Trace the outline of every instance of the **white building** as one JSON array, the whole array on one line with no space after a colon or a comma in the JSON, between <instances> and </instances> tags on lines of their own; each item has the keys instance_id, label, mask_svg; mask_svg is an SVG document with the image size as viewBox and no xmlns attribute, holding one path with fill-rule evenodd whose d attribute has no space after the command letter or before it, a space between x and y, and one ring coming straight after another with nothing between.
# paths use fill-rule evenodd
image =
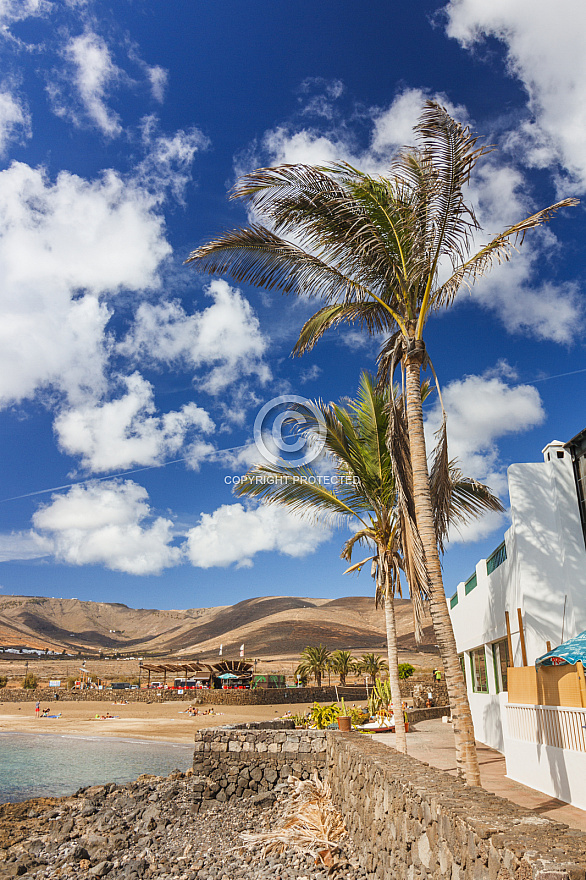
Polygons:
<instances>
[{"instance_id":1,"label":"white building","mask_svg":"<svg viewBox=\"0 0 586 880\"><path fill-rule=\"evenodd\" d=\"M554 440L543 449L544 463L514 464L507 470L511 508L511 525L500 544L488 559L479 561L473 574L458 586L449 603L455 636L466 678L477 739L506 754L508 776L586 810L586 786L572 784L571 777L586 779L586 709L518 707L508 704L507 683L508 650L506 612L509 618L514 667L523 665L519 620L520 609L526 648L526 664L530 666L548 650L586 629L586 430L565 444ZM555 730L571 722L579 732L573 749L559 748L566 741L558 736L553 747L546 737L544 713L553 714ZM566 717L567 712L578 713L577 717Z\"/></svg>"}]
</instances>

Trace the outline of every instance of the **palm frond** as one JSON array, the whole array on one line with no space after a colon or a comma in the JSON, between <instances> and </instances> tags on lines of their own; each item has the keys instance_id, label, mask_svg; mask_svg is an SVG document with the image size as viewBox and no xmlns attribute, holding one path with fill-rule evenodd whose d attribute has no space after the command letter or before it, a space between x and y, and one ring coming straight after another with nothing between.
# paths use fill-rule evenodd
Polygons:
<instances>
[{"instance_id":1,"label":"palm frond","mask_svg":"<svg viewBox=\"0 0 586 880\"><path fill-rule=\"evenodd\" d=\"M226 274L239 283L249 283L271 290L276 289L286 294L293 293L310 297L319 296L327 301L340 302L372 299L370 290L362 284L340 271L331 263L325 261L259 225L251 225L250 227L233 229L192 251L186 262L209 274Z\"/></svg>"},{"instance_id":2,"label":"palm frond","mask_svg":"<svg viewBox=\"0 0 586 880\"><path fill-rule=\"evenodd\" d=\"M299 356L311 350L326 331L342 324L355 324L373 334L379 334L390 330L394 323L389 313L380 307L379 303L375 301L363 302L365 301L328 305L321 309L310 318L301 329L299 337L293 349L293 354Z\"/></svg>"},{"instance_id":3,"label":"palm frond","mask_svg":"<svg viewBox=\"0 0 586 880\"><path fill-rule=\"evenodd\" d=\"M233 491L239 497L248 497L261 499L264 503L283 505L298 515L314 521L320 521L331 525L340 523L341 519L352 518L364 523L361 514L367 507L363 504L363 510L352 509L342 498L319 482L314 471L306 467L291 468L262 465L258 465L246 473Z\"/></svg>"},{"instance_id":4,"label":"palm frond","mask_svg":"<svg viewBox=\"0 0 586 880\"><path fill-rule=\"evenodd\" d=\"M527 232L549 221L557 211L565 207L577 206L580 200L573 198L567 198L536 213L513 225L498 235L471 257L458 266L449 279L433 293L431 308L435 309L451 304L461 286L471 289L477 279L487 274L494 264L498 264L509 261L516 250L522 243Z\"/></svg>"}]
</instances>

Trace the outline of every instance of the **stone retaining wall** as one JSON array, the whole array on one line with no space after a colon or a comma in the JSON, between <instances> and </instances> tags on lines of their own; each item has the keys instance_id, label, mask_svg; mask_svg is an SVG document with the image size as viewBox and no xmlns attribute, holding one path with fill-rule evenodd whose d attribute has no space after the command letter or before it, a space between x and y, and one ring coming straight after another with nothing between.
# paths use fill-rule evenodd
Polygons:
<instances>
[{"instance_id":1,"label":"stone retaining wall","mask_svg":"<svg viewBox=\"0 0 586 880\"><path fill-rule=\"evenodd\" d=\"M336 688L332 686L295 688L259 688L252 690L236 690L204 689L190 690L180 694L175 690L150 689L144 688L132 690L89 690L79 691L60 689L38 688L34 690L10 687L0 688L0 702L54 702L54 694L59 693L59 700L107 702L123 699L134 702L183 701L212 705L255 705L311 703L315 701L329 703L337 701ZM435 707L448 705L445 681L435 682L430 675L419 675L401 682L401 693L405 700L413 698L414 685L422 687L425 695L431 690ZM367 699L366 688L357 686L338 689L338 695L349 703L365 704Z\"/></svg>"},{"instance_id":2,"label":"stone retaining wall","mask_svg":"<svg viewBox=\"0 0 586 880\"><path fill-rule=\"evenodd\" d=\"M551 821L480 789L468 787L457 778L395 751L358 733L343 734L327 731L327 771L334 801L342 813L347 827L361 855L361 860L370 880L429 880L583 880L586 876L586 834Z\"/></svg>"},{"instance_id":3,"label":"stone retaining wall","mask_svg":"<svg viewBox=\"0 0 586 880\"><path fill-rule=\"evenodd\" d=\"M253 797L269 791L292 774L304 779L308 778L316 767L323 772L326 758L326 732L316 730L270 729L260 724L247 724L203 729L196 732L193 769L194 773L194 797L196 809L204 801L213 799L225 801L240 797Z\"/></svg>"},{"instance_id":4,"label":"stone retaining wall","mask_svg":"<svg viewBox=\"0 0 586 880\"><path fill-rule=\"evenodd\" d=\"M258 688L254 690L241 690L199 689L189 690L180 695L177 691L157 689L91 690L77 691L73 690L38 688L34 690L19 688L0 688L0 702L55 702L54 695L59 693L59 700L70 701L111 702L122 699L133 702L187 701L196 704L221 705L251 705L294 704L320 702L335 702L336 696L334 688L306 687L308 688ZM365 703L366 699L366 688L358 688L346 698L349 702Z\"/></svg>"}]
</instances>

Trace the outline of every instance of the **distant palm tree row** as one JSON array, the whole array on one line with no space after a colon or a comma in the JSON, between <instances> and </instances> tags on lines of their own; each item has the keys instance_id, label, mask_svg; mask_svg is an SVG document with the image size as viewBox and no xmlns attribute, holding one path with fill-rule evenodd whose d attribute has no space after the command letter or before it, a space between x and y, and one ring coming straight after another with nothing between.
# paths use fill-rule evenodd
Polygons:
<instances>
[{"instance_id":1,"label":"distant palm tree row","mask_svg":"<svg viewBox=\"0 0 586 880\"><path fill-rule=\"evenodd\" d=\"M267 221L230 231L194 250L188 261L204 271L229 275L236 281L319 299L325 304L304 324L294 350L297 355L309 351L328 330L350 323L381 339L378 379L388 417L386 435L378 433L373 448L380 458L378 466L368 451L368 477L387 468L388 476L380 488L388 492L385 507L369 497L370 483L362 484L355 498L323 499L322 504L335 516L349 500L358 508L350 515L366 516L357 541L373 548L370 557L380 599L385 601L389 626L393 629L392 598L403 571L414 604L427 600L444 668L454 723L458 766L464 770L468 784L480 785L472 719L443 585L440 558L447 535L453 498L445 416L439 432L439 443L430 468L427 457L422 404L422 370L434 371L423 339L427 321L436 310L450 306L461 288L469 288L496 263L509 260L527 232L549 220L558 209L578 202L567 198L505 229L474 252L481 229L471 205L465 201L464 190L479 159L488 151L440 105L428 101L415 128L416 147L402 149L394 159L387 177L373 177L342 162L324 167L299 164L260 169L241 178L231 195L248 203L254 215ZM341 411L331 408L331 436L336 439L335 419L344 423L344 436L339 436L339 461L359 461L365 440ZM301 511L304 504L291 485L288 498L278 499ZM404 730L397 723L397 746L406 750ZM396 687L396 658L390 659L391 686ZM400 366L400 395L393 390L393 376ZM385 537L379 532L378 511L384 516ZM466 515L476 515L483 507L475 502ZM349 559L353 545L349 542L344 550ZM397 640L390 631L389 646Z\"/></svg>"},{"instance_id":2,"label":"distant palm tree row","mask_svg":"<svg viewBox=\"0 0 586 880\"><path fill-rule=\"evenodd\" d=\"M382 657L373 653L365 653L358 659L352 656L350 651L342 650L337 650L330 653L326 647L320 644L319 646L307 646L301 654L301 660L295 671L296 677L303 682L313 677L317 686L322 687L322 676L329 672L333 672L339 675L340 686L346 686L346 676L352 674L366 674L373 683L384 672L388 671L388 665Z\"/></svg>"}]
</instances>

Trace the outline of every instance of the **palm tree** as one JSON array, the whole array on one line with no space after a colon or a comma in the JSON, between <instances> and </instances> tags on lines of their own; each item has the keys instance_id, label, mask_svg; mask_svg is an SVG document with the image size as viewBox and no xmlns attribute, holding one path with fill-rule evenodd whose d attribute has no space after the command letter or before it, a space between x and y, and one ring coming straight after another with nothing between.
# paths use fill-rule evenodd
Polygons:
<instances>
[{"instance_id":1,"label":"palm tree","mask_svg":"<svg viewBox=\"0 0 586 880\"><path fill-rule=\"evenodd\" d=\"M373 683L380 677L382 673L388 670L388 663L380 656L373 653L365 653L360 660L358 666L360 672L368 676ZM401 700L396 701L395 697L392 694L393 700L393 705L395 708L395 718L402 716L401 707Z\"/></svg>"},{"instance_id":2,"label":"palm tree","mask_svg":"<svg viewBox=\"0 0 586 880\"><path fill-rule=\"evenodd\" d=\"M430 364L422 335L431 312L451 304L462 287L468 288L496 263L508 260L527 232L549 220L558 209L578 202L567 198L512 225L473 253L474 237L481 230L472 207L465 202L464 191L476 164L488 149L476 147L477 140L438 104L427 101L415 130L418 146L399 152L387 177L374 178L343 163L326 166L286 165L254 171L237 182L231 197L244 199L271 228L257 224L230 231L193 251L187 261L210 273L228 274L237 281L323 299L326 303L303 327L294 351L299 355L311 348L329 328L351 322L370 332L387 336L380 355L381 378L388 380L400 362L405 382L406 433L390 431L389 444L397 472L404 530L408 530L413 562L428 579L431 615L444 666L453 714L458 762L470 784L480 785L472 719L443 586L437 536L435 525L421 407L421 370ZM445 482L446 451L435 462L439 483ZM296 244L283 236L294 235Z\"/></svg>"},{"instance_id":3,"label":"palm tree","mask_svg":"<svg viewBox=\"0 0 586 880\"><path fill-rule=\"evenodd\" d=\"M258 465L246 474L234 492L240 496L260 498L267 503L279 503L298 513L335 524L345 521L350 522L353 533L343 546L342 557L350 562L356 546L366 545L371 554L346 570L359 571L368 562L372 562L376 581L376 602L385 608L390 686L395 706L401 704L394 602L394 594L402 595L401 572L405 571L413 603L416 635L426 587L416 568L404 562L410 556L404 549L396 487L390 456L385 440L389 428L390 396L389 389L377 390L372 376L363 372L357 398L343 406L315 401L307 413L303 426L296 429L310 442L314 432L325 426L324 452L327 463L332 467L331 488L325 486L317 473L308 466L296 468ZM487 509L501 510L500 503L483 484L464 478L452 461L450 472L451 482L436 501L438 535L444 535L447 523L462 524ZM396 727L396 748L406 753L406 740L403 719L400 715ZM430 392L426 386L421 392L425 396Z\"/></svg>"},{"instance_id":4,"label":"palm tree","mask_svg":"<svg viewBox=\"0 0 586 880\"><path fill-rule=\"evenodd\" d=\"M339 680L340 686L344 687L346 684L346 676L350 674L353 670L355 662L356 662L350 651L344 650L335 650L331 656L331 667L334 672L339 675Z\"/></svg>"},{"instance_id":5,"label":"palm tree","mask_svg":"<svg viewBox=\"0 0 586 880\"><path fill-rule=\"evenodd\" d=\"M301 654L301 661L296 670L296 676L306 678L310 676L314 677L317 687L321 687L322 681L322 675L327 669L331 654L326 647L320 644L319 646L309 646L304 649Z\"/></svg>"}]
</instances>

